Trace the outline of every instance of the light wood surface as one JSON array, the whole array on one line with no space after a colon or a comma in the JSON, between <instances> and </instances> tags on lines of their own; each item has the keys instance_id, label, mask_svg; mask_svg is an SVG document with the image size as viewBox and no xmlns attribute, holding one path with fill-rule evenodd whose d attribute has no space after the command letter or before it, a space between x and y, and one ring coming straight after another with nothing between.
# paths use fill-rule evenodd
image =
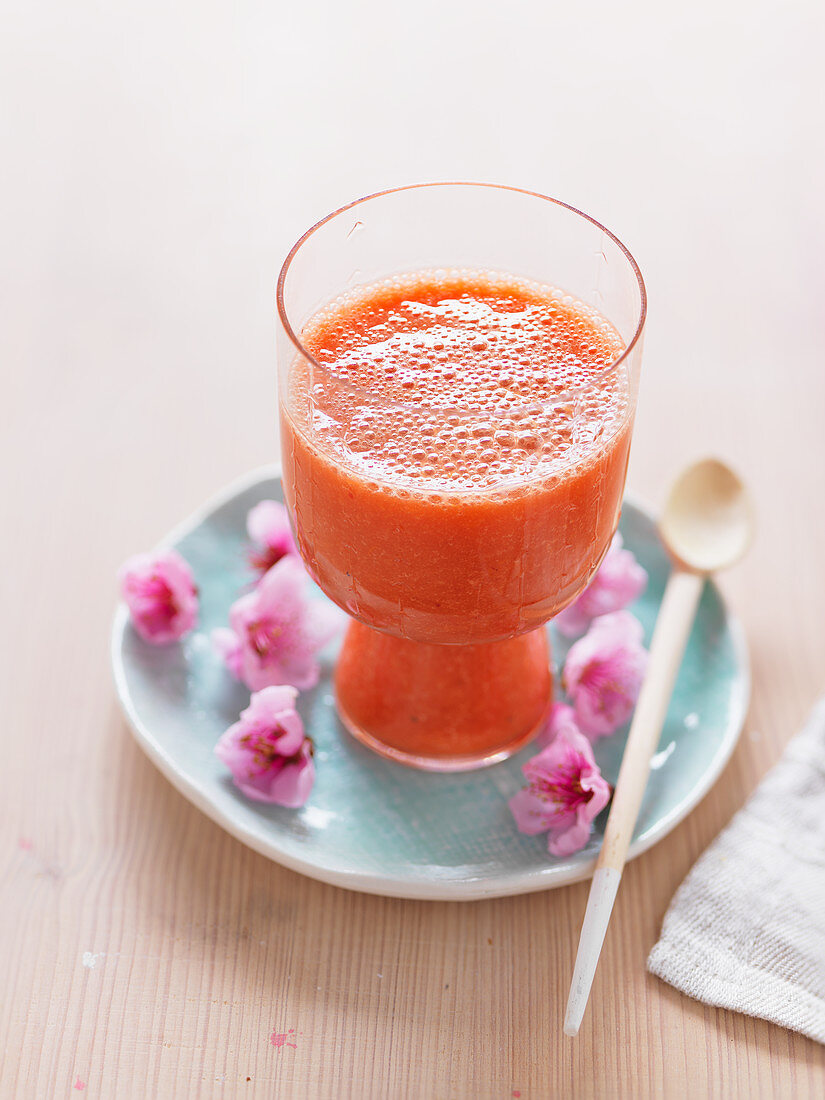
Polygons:
<instances>
[{"instance_id":1,"label":"light wood surface","mask_svg":"<svg viewBox=\"0 0 825 1100\"><path fill-rule=\"evenodd\" d=\"M290 1097L303 1098L821 1097L825 1091L825 1048L770 1024L696 1004L647 974L644 963L676 886L781 752L825 684L825 509L822 504L824 381L821 311L825 258L819 71L823 45L821 6L796 3L527 5L510 13L490 2L398 10L388 5L163 3L105 5L9 4L0 62L4 170L0 208L2 563L0 827L0 1097ZM306 880L241 847L181 798L134 746L113 697L107 650L116 567L129 553L148 547L224 482L276 455L272 302L276 270L291 241L315 218L355 194L419 178L493 178L556 194L602 217L635 251L649 283L651 309L629 488L655 504L686 460L719 452L753 485L761 525L754 551L721 583L746 629L753 661L754 696L742 739L725 773L696 810L663 842L627 866L586 1018L576 1041L560 1032L588 884L512 899L463 904L426 904L361 896Z\"/></svg>"}]
</instances>

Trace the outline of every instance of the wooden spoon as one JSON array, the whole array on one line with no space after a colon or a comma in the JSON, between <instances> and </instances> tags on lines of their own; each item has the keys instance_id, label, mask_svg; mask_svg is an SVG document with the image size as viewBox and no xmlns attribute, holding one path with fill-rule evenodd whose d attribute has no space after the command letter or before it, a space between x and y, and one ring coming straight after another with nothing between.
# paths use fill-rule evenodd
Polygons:
<instances>
[{"instance_id":1,"label":"wooden spoon","mask_svg":"<svg viewBox=\"0 0 825 1100\"><path fill-rule=\"evenodd\" d=\"M650 759L657 745L680 664L706 578L712 573L732 565L744 555L752 541L754 528L753 509L748 492L737 476L722 462L709 458L686 469L673 485L660 522L660 533L674 561L655 626L647 671L636 706L590 890L565 1017L564 1033L573 1036L578 1034L650 770Z\"/></svg>"}]
</instances>

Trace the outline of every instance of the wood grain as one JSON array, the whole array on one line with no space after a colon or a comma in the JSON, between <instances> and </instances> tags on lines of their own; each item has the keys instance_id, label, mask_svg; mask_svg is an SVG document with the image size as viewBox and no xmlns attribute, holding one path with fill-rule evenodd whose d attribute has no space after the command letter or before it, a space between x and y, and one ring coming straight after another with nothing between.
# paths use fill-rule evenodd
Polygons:
<instances>
[{"instance_id":1,"label":"wood grain","mask_svg":"<svg viewBox=\"0 0 825 1100\"><path fill-rule=\"evenodd\" d=\"M774 1025L692 1002L646 973L644 964L676 886L780 754L823 687L825 392L821 296L825 284L824 155L815 142L823 21L819 5L636 4L524 9L519 50L502 55L499 5L445 6L403 26L369 7L355 20L346 5L168 5L150 0L140 9L78 3L15 6L0 59L6 168L0 205L2 326L0 664L3 727L0 778L0 1097L265 1097L451 1100L521 1097L821 1097L825 1092L825 1048ZM302 878L241 847L180 797L134 746L113 698L107 651L117 566L130 553L149 546L221 485L275 455L272 289L281 256L306 225L342 200L394 182L447 177L497 179L553 192L591 209L628 239L648 277L651 307L629 488L656 504L681 465L704 452L725 456L753 486L761 526L754 551L722 584L745 628L753 658L753 700L742 739L721 779L685 823L626 869L585 1021L576 1041L560 1032L587 884L519 898L464 904L426 904L361 896ZM414 111L409 89L422 72L451 73L458 95L447 127L441 82L423 86Z\"/></svg>"}]
</instances>

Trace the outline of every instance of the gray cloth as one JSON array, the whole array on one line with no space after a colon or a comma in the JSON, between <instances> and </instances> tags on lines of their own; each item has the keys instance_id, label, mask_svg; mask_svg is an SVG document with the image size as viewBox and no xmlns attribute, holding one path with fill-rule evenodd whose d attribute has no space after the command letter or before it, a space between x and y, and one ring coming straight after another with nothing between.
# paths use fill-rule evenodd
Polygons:
<instances>
[{"instance_id":1,"label":"gray cloth","mask_svg":"<svg viewBox=\"0 0 825 1100\"><path fill-rule=\"evenodd\" d=\"M678 890L665 917L661 937L648 958L648 969L681 991L706 1003L763 1018L825 1043L825 701L819 701L803 730L791 741L781 759L737 815L701 857Z\"/></svg>"}]
</instances>

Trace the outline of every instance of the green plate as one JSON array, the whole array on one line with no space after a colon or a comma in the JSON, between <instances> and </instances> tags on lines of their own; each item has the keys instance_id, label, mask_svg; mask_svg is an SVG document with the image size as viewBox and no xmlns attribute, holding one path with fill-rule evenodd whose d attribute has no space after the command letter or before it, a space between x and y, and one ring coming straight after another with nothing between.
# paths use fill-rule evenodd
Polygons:
<instances>
[{"instance_id":1,"label":"green plate","mask_svg":"<svg viewBox=\"0 0 825 1100\"><path fill-rule=\"evenodd\" d=\"M508 895L559 886L591 875L607 811L597 821L587 848L563 860L548 855L545 836L527 837L517 832L506 801L522 784L521 765L536 751L531 746L506 762L475 772L435 775L386 761L357 744L344 730L334 709L331 681L334 652L325 653L321 683L298 700L306 727L316 743L317 779L308 803L297 811L250 802L239 793L212 750L218 738L245 706L250 694L229 676L210 646L209 631L227 622L229 607L249 580L245 556L247 511L261 499L283 498L277 469L257 470L216 497L163 541L178 548L192 566L201 595L200 628L174 647L153 647L143 642L130 626L124 605L117 608L111 648L115 683L126 716L141 747L182 794L243 843L289 868L335 885L388 896L457 900ZM700 800L720 774L741 732L749 696L749 669L744 637L713 583L707 583L664 726L630 852L633 857L663 838ZM649 573L648 589L634 606L649 641L670 566L651 517L640 506L625 502L620 526L625 542ZM607 780L616 782L627 728L595 744L595 756ZM555 661L561 665L568 643L551 630Z\"/></svg>"}]
</instances>

